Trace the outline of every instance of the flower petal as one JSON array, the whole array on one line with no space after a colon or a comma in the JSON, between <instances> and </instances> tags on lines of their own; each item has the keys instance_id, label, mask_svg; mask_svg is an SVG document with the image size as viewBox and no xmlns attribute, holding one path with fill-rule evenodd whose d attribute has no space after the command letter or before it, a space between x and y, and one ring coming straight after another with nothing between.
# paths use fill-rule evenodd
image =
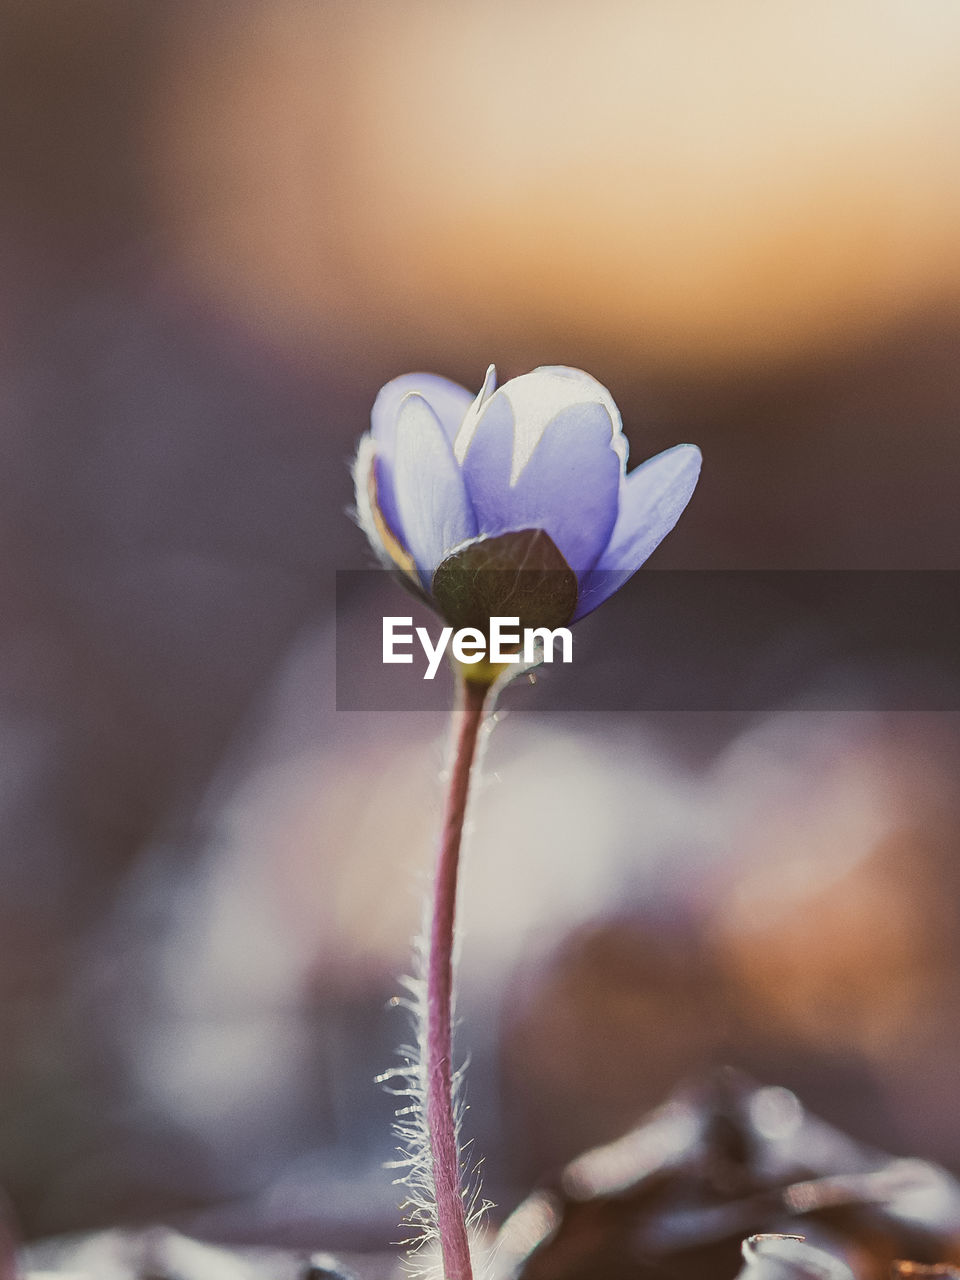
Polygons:
<instances>
[{"instance_id":1,"label":"flower petal","mask_svg":"<svg viewBox=\"0 0 960 1280\"><path fill-rule=\"evenodd\" d=\"M667 450L646 461L626 477L621 490L619 515L608 545L582 583L575 620L590 612L623 585L652 553L666 535L672 530L693 493L700 473L701 452L695 445L683 444Z\"/></svg>"},{"instance_id":2,"label":"flower petal","mask_svg":"<svg viewBox=\"0 0 960 1280\"><path fill-rule=\"evenodd\" d=\"M476 535L477 525L449 439L437 415L422 396L412 392L401 401L397 416L396 443L393 474L401 540L414 559L424 585L428 590L433 570L451 550Z\"/></svg>"},{"instance_id":3,"label":"flower petal","mask_svg":"<svg viewBox=\"0 0 960 1280\"><path fill-rule=\"evenodd\" d=\"M362 436L353 468L353 475L355 490L355 513L358 523L365 533L372 548L386 568L400 568L419 588L419 579L415 563L409 553L383 519L377 496L375 474L376 446L370 433Z\"/></svg>"},{"instance_id":4,"label":"flower petal","mask_svg":"<svg viewBox=\"0 0 960 1280\"><path fill-rule=\"evenodd\" d=\"M372 435L378 448L375 469L378 505L387 525L397 537L401 536L400 520L396 502L393 472L396 447L398 413L403 397L415 392L428 403L441 424L448 439L453 441L473 400L472 394L460 385L440 376L422 373L401 375L385 385L378 393L371 412Z\"/></svg>"},{"instance_id":5,"label":"flower petal","mask_svg":"<svg viewBox=\"0 0 960 1280\"><path fill-rule=\"evenodd\" d=\"M380 533L374 511L372 491L372 475L377 449L369 432L361 438L353 465L352 472L354 482L356 519L368 539L371 546L382 562L389 563L390 558Z\"/></svg>"},{"instance_id":6,"label":"flower petal","mask_svg":"<svg viewBox=\"0 0 960 1280\"><path fill-rule=\"evenodd\" d=\"M454 440L454 453L461 466L465 455L477 427L482 409L495 390L497 377L495 365L491 364L488 368L480 391L465 414L459 431Z\"/></svg>"},{"instance_id":7,"label":"flower petal","mask_svg":"<svg viewBox=\"0 0 960 1280\"><path fill-rule=\"evenodd\" d=\"M612 446L620 458L624 470L628 455L629 443L622 432L622 419L618 408L612 396L606 387L591 375L579 369L568 366L541 366L533 373L548 375L552 378L565 380L561 387L566 390L568 401L575 398L601 402L608 410L613 426Z\"/></svg>"},{"instance_id":8,"label":"flower petal","mask_svg":"<svg viewBox=\"0 0 960 1280\"><path fill-rule=\"evenodd\" d=\"M569 566L578 574L589 569L608 542L615 525L622 466L619 453L612 447L613 427L607 407L597 400L562 404L540 431L528 460L514 479L516 437L522 426L516 424L513 397L507 394L510 382L487 401L463 459L463 475L481 535L493 535L521 529L543 529L555 543Z\"/></svg>"},{"instance_id":9,"label":"flower petal","mask_svg":"<svg viewBox=\"0 0 960 1280\"><path fill-rule=\"evenodd\" d=\"M627 443L623 436L620 414L608 390L589 374L568 366L543 366L509 381L501 388L513 407L516 425L513 446L510 482L515 483L532 456L547 427L561 410L577 404L601 404L606 409L610 420L610 443L625 466Z\"/></svg>"}]
</instances>

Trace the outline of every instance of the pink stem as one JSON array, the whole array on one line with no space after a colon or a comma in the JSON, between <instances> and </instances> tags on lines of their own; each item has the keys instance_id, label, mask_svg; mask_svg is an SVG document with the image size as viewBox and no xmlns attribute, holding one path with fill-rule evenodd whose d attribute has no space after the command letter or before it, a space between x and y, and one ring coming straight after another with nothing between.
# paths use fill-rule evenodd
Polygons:
<instances>
[{"instance_id":1,"label":"pink stem","mask_svg":"<svg viewBox=\"0 0 960 1280\"><path fill-rule=\"evenodd\" d=\"M427 1119L433 1163L437 1217L445 1280L472 1280L452 1095L452 958L459 858L471 775L488 686L461 678L457 730L437 865L427 971Z\"/></svg>"}]
</instances>

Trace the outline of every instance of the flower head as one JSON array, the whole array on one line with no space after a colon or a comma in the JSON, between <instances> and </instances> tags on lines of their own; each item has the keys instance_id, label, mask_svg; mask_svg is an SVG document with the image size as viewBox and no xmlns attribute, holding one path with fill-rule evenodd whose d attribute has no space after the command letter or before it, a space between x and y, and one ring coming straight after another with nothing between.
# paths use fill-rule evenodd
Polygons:
<instances>
[{"instance_id":1,"label":"flower head","mask_svg":"<svg viewBox=\"0 0 960 1280\"><path fill-rule=\"evenodd\" d=\"M628 447L617 408L608 390L585 372L564 366L542 367L497 387L492 365L477 396L445 378L423 374L404 375L383 386L373 406L371 431L361 441L354 470L358 519L383 563L403 570L409 582L451 622L478 626L495 613L519 613L528 625L563 625L592 611L640 567L678 520L696 485L702 459L698 447L681 443L626 473Z\"/></svg>"}]
</instances>

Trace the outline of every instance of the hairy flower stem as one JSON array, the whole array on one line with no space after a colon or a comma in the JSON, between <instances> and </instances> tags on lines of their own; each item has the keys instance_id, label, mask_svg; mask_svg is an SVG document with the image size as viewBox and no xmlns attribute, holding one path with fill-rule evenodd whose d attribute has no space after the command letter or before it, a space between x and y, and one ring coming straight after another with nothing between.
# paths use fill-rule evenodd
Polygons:
<instances>
[{"instance_id":1,"label":"hairy flower stem","mask_svg":"<svg viewBox=\"0 0 960 1280\"><path fill-rule=\"evenodd\" d=\"M452 1024L453 950L459 859L472 770L489 686L459 677L459 705L454 714L455 736L446 804L437 863L427 966L427 1040L426 1045L427 1119L434 1177L436 1211L445 1280L472 1280L452 1091Z\"/></svg>"}]
</instances>

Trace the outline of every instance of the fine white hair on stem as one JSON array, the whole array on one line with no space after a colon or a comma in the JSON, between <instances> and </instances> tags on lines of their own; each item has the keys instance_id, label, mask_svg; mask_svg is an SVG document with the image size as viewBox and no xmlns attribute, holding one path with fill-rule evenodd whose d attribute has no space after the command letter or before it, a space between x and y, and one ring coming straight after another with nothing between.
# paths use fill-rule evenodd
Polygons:
<instances>
[{"instance_id":1,"label":"fine white hair on stem","mask_svg":"<svg viewBox=\"0 0 960 1280\"><path fill-rule=\"evenodd\" d=\"M470 782L476 778L490 728L483 715L492 695L489 685L472 686L461 677L458 711L453 715L447 780L447 795L433 887L425 903L429 923L414 943L415 977L403 980L403 993L392 1002L408 1011L414 1028L413 1042L399 1049L400 1063L379 1079L399 1101L393 1130L399 1140L398 1159L390 1164L403 1172L395 1181L407 1191L401 1208L408 1233L407 1272L418 1277L450 1276L465 1280L489 1273L493 1258L482 1249L477 1224L490 1206L482 1199L478 1163L471 1165L461 1138L465 1111L463 1066L453 1069L453 980L461 936L455 921L458 870L472 796Z\"/></svg>"},{"instance_id":2,"label":"fine white hair on stem","mask_svg":"<svg viewBox=\"0 0 960 1280\"><path fill-rule=\"evenodd\" d=\"M376 1078L398 1101L393 1130L398 1142L398 1156L386 1166L401 1172L394 1182L406 1192L400 1207L407 1236L398 1243L408 1250L404 1263L410 1275L423 1278L443 1274L437 1258L435 1267L432 1247L439 1242L432 1152L427 1122L426 1033L427 1028L426 981L421 977L402 977L403 993L390 1002L410 1014L414 1041L398 1048L399 1063ZM479 1160L470 1165L469 1153L472 1142L461 1142L462 1126L467 1107L464 1095L464 1079L468 1062L464 1061L452 1074L452 1102L461 1173L461 1192L472 1245L476 1245L476 1230L493 1204L482 1197ZM424 973L426 965L426 934L416 940L414 951L417 973Z\"/></svg>"}]
</instances>

